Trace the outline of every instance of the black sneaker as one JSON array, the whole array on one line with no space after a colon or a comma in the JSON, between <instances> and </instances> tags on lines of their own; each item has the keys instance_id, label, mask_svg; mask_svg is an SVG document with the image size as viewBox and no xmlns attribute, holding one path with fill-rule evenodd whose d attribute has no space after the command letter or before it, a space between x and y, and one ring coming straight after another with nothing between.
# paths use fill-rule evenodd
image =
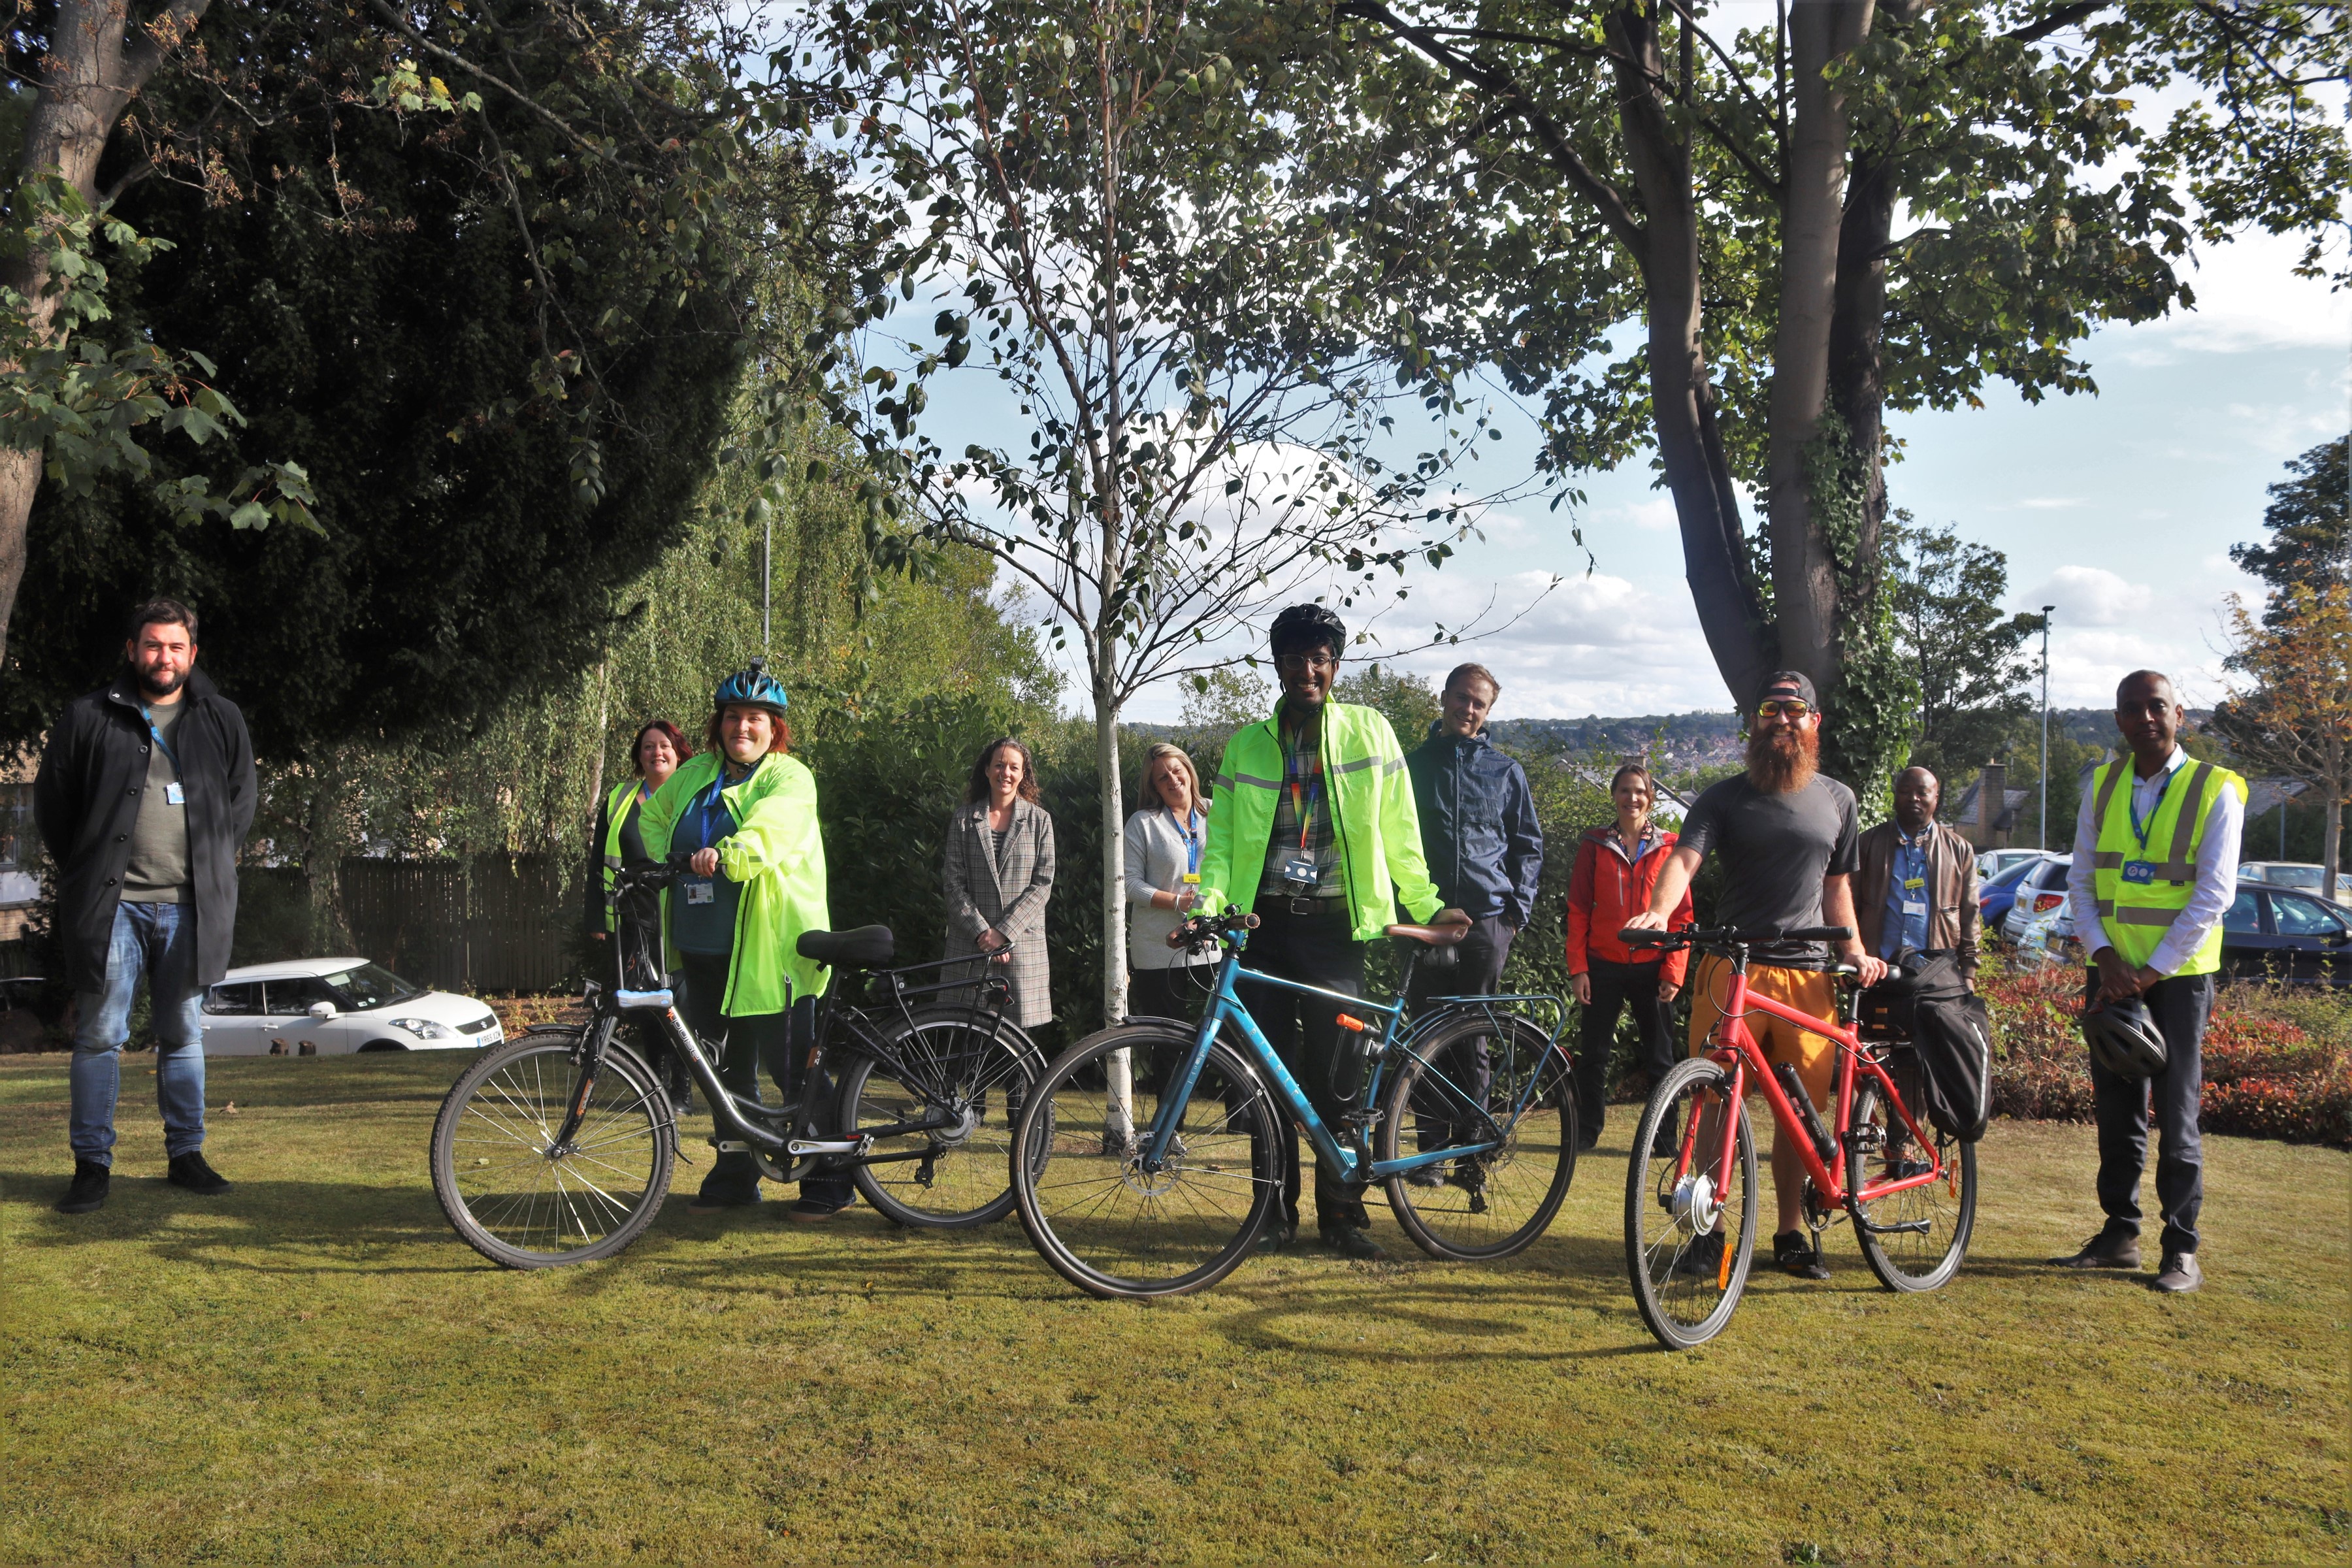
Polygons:
<instances>
[{"instance_id":1,"label":"black sneaker","mask_svg":"<svg viewBox=\"0 0 2352 1568\"><path fill-rule=\"evenodd\" d=\"M1715 1231L1695 1238L1675 1262L1671 1271L1674 1276L1684 1278L1715 1278L1720 1274L1726 1241L1724 1232Z\"/></svg>"},{"instance_id":2,"label":"black sneaker","mask_svg":"<svg viewBox=\"0 0 2352 1568\"><path fill-rule=\"evenodd\" d=\"M57 1212L70 1215L90 1213L101 1207L106 1200L110 1184L110 1166L94 1162L77 1159L74 1173L68 1193L55 1205Z\"/></svg>"},{"instance_id":3,"label":"black sneaker","mask_svg":"<svg viewBox=\"0 0 2352 1568\"><path fill-rule=\"evenodd\" d=\"M1795 1278L1811 1280L1824 1280L1830 1277L1813 1240L1801 1230L1776 1234L1773 1239L1775 1263L1784 1272Z\"/></svg>"},{"instance_id":4,"label":"black sneaker","mask_svg":"<svg viewBox=\"0 0 2352 1568\"><path fill-rule=\"evenodd\" d=\"M690 1214L709 1214L758 1205L762 1200L756 1184L747 1190L732 1184L724 1184L717 1186L706 1185L688 1205Z\"/></svg>"},{"instance_id":5,"label":"black sneaker","mask_svg":"<svg viewBox=\"0 0 2352 1568\"><path fill-rule=\"evenodd\" d=\"M1446 1184L1446 1177L1443 1170L1436 1164L1420 1166L1405 1173L1404 1180L1408 1185L1424 1188L1439 1188Z\"/></svg>"},{"instance_id":6,"label":"black sneaker","mask_svg":"<svg viewBox=\"0 0 2352 1568\"><path fill-rule=\"evenodd\" d=\"M1296 1223L1274 1221L1266 1224L1261 1231L1256 1242L1257 1249L1267 1252L1279 1252L1286 1249L1295 1244L1297 1237Z\"/></svg>"},{"instance_id":7,"label":"black sneaker","mask_svg":"<svg viewBox=\"0 0 2352 1568\"><path fill-rule=\"evenodd\" d=\"M1387 1259L1388 1254L1369 1234L1367 1230L1350 1226L1322 1231L1321 1237L1323 1244L1350 1261L1376 1261Z\"/></svg>"},{"instance_id":8,"label":"black sneaker","mask_svg":"<svg viewBox=\"0 0 2352 1568\"><path fill-rule=\"evenodd\" d=\"M192 1151L171 1158L168 1163L166 1179L172 1184L201 1195L215 1195L231 1191L231 1184L210 1167L200 1152Z\"/></svg>"}]
</instances>

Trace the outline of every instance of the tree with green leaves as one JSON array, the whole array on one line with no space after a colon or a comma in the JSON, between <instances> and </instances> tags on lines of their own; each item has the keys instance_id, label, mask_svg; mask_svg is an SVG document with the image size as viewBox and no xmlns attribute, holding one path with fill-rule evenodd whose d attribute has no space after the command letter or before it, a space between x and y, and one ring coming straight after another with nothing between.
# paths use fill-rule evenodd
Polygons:
<instances>
[{"instance_id":1,"label":"tree with green leaves","mask_svg":"<svg viewBox=\"0 0 2352 1568\"><path fill-rule=\"evenodd\" d=\"M174 248L109 255L108 320L85 324L79 341L113 355L160 343L215 363L214 385L245 413L247 445L304 463L322 532L190 531L156 497L157 485L226 488L205 448L155 445L152 484L122 474L44 487L33 517L4 731L21 740L113 658L125 599L169 590L201 609L208 666L248 707L258 748L282 760L349 741L462 733L515 695L562 690L602 657L630 607L620 593L681 538L722 441L745 363L786 358L824 300L826 177L792 149L773 146L729 70L741 38L698 0L639 0L583 11L527 0L467 7L214 7L122 115L92 173L110 217Z\"/></svg>"},{"instance_id":2,"label":"tree with green leaves","mask_svg":"<svg viewBox=\"0 0 2352 1568\"><path fill-rule=\"evenodd\" d=\"M2230 557L2241 569L2265 581L2273 595L2301 583L2315 585L2352 579L2352 484L2347 484L2347 448L2352 448L2352 439L2339 437L2305 451L2287 464L2289 477L2269 487L2270 502L2263 520L2271 538L2232 545ZM2273 600L2265 616L2275 613L2279 601Z\"/></svg>"},{"instance_id":3,"label":"tree with green leaves","mask_svg":"<svg viewBox=\"0 0 2352 1568\"><path fill-rule=\"evenodd\" d=\"M1032 595L1057 643L1075 653L1097 739L1105 1012L1117 1017L1125 1005L1118 719L1138 692L1164 679L1207 676L1266 613L1304 596L1393 609L1411 563L1439 564L1470 527L1477 507L1455 481L1485 424L1428 366L1399 377L1387 351L1401 327L1373 266L1351 247L1342 200L1294 155L1295 128L1267 106L1314 91L1328 57L1288 52L1249 0L895 0L830 8L805 54L837 63L832 132L873 174L877 259L820 367L831 412L863 437L883 511L908 506L920 537L983 549ZM947 376L991 389L1003 417L943 450L925 411ZM1426 422L1433 445L1400 458L1399 415Z\"/></svg>"},{"instance_id":4,"label":"tree with green leaves","mask_svg":"<svg viewBox=\"0 0 2352 1568\"><path fill-rule=\"evenodd\" d=\"M1895 651L1919 694L1909 764L1927 766L1948 780L2005 749L2009 731L2034 710L2026 685L2032 673L2025 650L2027 640L2041 628L2038 615L2005 615L2000 606L2008 591L2008 564L2002 552L1965 541L1950 527L1921 526L1899 508L1887 518L1885 536Z\"/></svg>"},{"instance_id":5,"label":"tree with green leaves","mask_svg":"<svg viewBox=\"0 0 2352 1568\"><path fill-rule=\"evenodd\" d=\"M2095 388L2073 346L2100 321L2147 320L2194 301L2185 266L2192 248L2252 226L2308 238L2300 270L2318 274L2352 172L2344 131L2315 93L2343 80L2350 22L2343 7L2280 0L2016 0L1933 7L1922 0L1811 0L1771 12L1675 0L1343 0L1341 31L1364 68L1346 100L1375 129L1350 152L1393 287L1415 280L1433 302L1406 353L1486 358L1544 409L1555 471L1612 466L1651 447L1676 509L1690 586L1718 670L1738 703L1775 665L1807 670L1832 709L1824 765L1877 795L1909 742L1910 695L1884 594L1885 413L1976 403L1987 382L2005 379L2028 398ZM2185 88L2197 99L2159 120L2145 101ZM1740 513L1743 488L1763 498L1763 524L1751 533ZM1615 330L1638 319L1644 331L1627 354Z\"/></svg>"}]
</instances>

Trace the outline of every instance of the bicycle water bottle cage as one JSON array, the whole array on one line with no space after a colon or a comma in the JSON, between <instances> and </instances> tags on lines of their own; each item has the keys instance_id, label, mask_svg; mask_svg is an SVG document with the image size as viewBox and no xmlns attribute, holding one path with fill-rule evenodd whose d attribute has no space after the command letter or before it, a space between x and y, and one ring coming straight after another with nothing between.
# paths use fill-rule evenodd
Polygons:
<instances>
[{"instance_id":1,"label":"bicycle water bottle cage","mask_svg":"<svg viewBox=\"0 0 2352 1568\"><path fill-rule=\"evenodd\" d=\"M618 990L614 994L616 1005L623 1009L651 1008L666 1011L674 1005L674 993L666 987L656 990Z\"/></svg>"}]
</instances>

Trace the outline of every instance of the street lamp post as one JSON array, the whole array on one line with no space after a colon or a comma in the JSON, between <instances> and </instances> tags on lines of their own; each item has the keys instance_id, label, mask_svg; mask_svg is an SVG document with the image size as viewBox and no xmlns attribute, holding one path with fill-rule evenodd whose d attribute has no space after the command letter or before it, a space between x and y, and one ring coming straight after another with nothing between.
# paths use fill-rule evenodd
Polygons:
<instances>
[{"instance_id":1,"label":"street lamp post","mask_svg":"<svg viewBox=\"0 0 2352 1568\"><path fill-rule=\"evenodd\" d=\"M2043 605L2042 609L2042 723L2040 780L2041 799L2039 812L2038 848L2047 852L2047 829L2049 734L2050 699L2049 694L2049 641L2051 619L2055 605Z\"/></svg>"}]
</instances>

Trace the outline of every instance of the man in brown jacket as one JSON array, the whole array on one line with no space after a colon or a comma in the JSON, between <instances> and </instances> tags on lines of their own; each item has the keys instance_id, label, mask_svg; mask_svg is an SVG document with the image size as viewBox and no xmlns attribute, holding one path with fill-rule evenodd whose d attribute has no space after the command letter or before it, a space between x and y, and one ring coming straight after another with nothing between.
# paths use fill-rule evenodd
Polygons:
<instances>
[{"instance_id":1,"label":"man in brown jacket","mask_svg":"<svg viewBox=\"0 0 2352 1568\"><path fill-rule=\"evenodd\" d=\"M1939 782L1928 769L1914 766L1899 775L1895 787L1895 817L1864 833L1859 843L1860 865L1853 904L1864 951L1892 962L1906 946L1922 953L1950 952L1971 991L1979 959L1978 875L1973 848L1960 835L1935 821L1940 797Z\"/></svg>"}]
</instances>

